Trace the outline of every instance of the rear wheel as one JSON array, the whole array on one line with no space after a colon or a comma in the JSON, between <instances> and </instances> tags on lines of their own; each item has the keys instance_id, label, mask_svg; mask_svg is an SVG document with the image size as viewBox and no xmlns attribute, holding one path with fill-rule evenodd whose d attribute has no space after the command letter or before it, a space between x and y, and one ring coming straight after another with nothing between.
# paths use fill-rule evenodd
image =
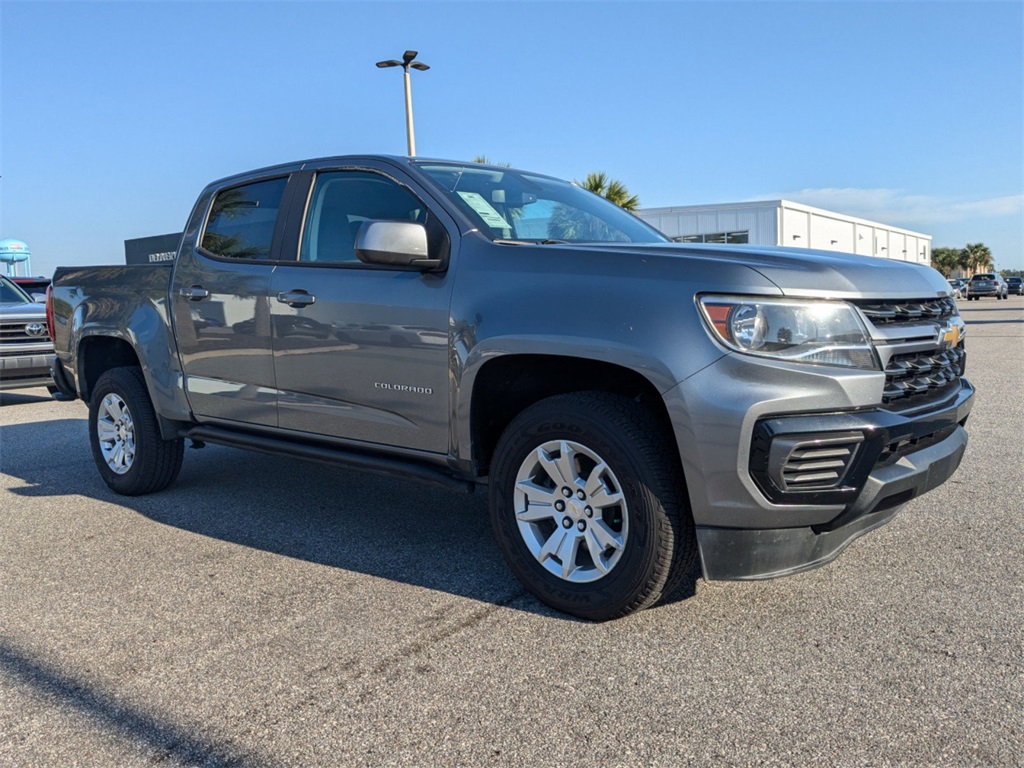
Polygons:
<instances>
[{"instance_id":1,"label":"rear wheel","mask_svg":"<svg viewBox=\"0 0 1024 768\"><path fill-rule=\"evenodd\" d=\"M496 448L490 483L490 508L495 535L509 566L530 592L552 608L587 619L604 620L623 616L648 606L672 592L689 570L696 552L696 541L683 483L669 435L646 409L629 399L603 393L579 393L553 397L537 403L516 417L504 432Z\"/></svg>"},{"instance_id":2,"label":"rear wheel","mask_svg":"<svg viewBox=\"0 0 1024 768\"><path fill-rule=\"evenodd\" d=\"M102 478L111 489L122 495L142 495L163 489L173 482L180 470L183 457L183 439L163 440L141 370L134 367L121 367L109 370L100 377L91 396L89 414L90 442L95 462Z\"/></svg>"}]
</instances>

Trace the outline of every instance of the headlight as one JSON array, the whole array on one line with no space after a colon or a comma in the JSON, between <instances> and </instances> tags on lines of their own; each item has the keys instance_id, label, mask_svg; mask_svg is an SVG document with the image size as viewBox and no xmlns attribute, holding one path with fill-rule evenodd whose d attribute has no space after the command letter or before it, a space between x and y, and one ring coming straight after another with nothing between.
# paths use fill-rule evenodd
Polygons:
<instances>
[{"instance_id":1,"label":"headlight","mask_svg":"<svg viewBox=\"0 0 1024 768\"><path fill-rule=\"evenodd\" d=\"M807 301L753 297L703 296L698 300L705 319L717 338L729 348L742 353L801 363L879 370L880 366L868 332L858 312L848 303L836 301Z\"/></svg>"}]
</instances>

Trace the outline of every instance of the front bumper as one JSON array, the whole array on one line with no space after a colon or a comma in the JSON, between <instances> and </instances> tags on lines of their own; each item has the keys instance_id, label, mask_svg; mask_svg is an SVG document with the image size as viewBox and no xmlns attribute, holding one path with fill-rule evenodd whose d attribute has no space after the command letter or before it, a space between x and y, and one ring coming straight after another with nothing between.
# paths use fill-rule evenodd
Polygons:
<instances>
[{"instance_id":1,"label":"front bumper","mask_svg":"<svg viewBox=\"0 0 1024 768\"><path fill-rule=\"evenodd\" d=\"M38 353L11 356L0 356L0 390L6 390L42 386L53 386L53 381L50 375L50 369L55 359L54 354Z\"/></svg>"},{"instance_id":2,"label":"front bumper","mask_svg":"<svg viewBox=\"0 0 1024 768\"><path fill-rule=\"evenodd\" d=\"M818 567L837 557L852 541L891 520L903 504L945 482L957 469L963 457L968 441L966 430L958 424L947 438L929 447L903 456L896 463L878 468L870 474L863 489L855 501L831 523L821 526L758 530L719 528L707 526L697 527L697 534L706 578L714 580L752 580L779 577Z\"/></svg>"},{"instance_id":3,"label":"front bumper","mask_svg":"<svg viewBox=\"0 0 1024 768\"><path fill-rule=\"evenodd\" d=\"M664 394L684 470L705 576L709 579L763 579L797 572L828 562L857 537L887 522L904 503L943 483L959 466L968 440L964 425L973 406L974 390L967 380L943 402L900 413L880 408L885 379L884 373L764 364L727 356ZM810 491L770 482L779 472L757 471L771 465L773 439L783 445L805 443L819 436L831 440L855 436L846 474L832 488Z\"/></svg>"}]
</instances>

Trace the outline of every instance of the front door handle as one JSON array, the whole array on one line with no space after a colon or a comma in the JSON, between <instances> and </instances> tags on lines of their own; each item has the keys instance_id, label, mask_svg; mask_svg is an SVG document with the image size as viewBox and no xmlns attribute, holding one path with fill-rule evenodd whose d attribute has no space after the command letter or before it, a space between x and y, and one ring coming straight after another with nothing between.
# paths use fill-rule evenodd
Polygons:
<instances>
[{"instance_id":1,"label":"front door handle","mask_svg":"<svg viewBox=\"0 0 1024 768\"><path fill-rule=\"evenodd\" d=\"M194 285L188 288L181 288L179 292L181 296L186 298L191 301L199 301L206 298L210 295L208 291L198 285Z\"/></svg>"},{"instance_id":2,"label":"front door handle","mask_svg":"<svg viewBox=\"0 0 1024 768\"><path fill-rule=\"evenodd\" d=\"M277 298L278 302L297 308L312 305L315 301L316 297L303 290L293 290L291 291L278 293Z\"/></svg>"}]
</instances>

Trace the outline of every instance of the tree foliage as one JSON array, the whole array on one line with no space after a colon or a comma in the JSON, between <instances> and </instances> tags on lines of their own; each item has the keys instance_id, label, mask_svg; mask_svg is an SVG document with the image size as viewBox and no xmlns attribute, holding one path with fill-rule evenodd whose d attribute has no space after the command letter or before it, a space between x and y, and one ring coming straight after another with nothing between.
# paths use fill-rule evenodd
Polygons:
<instances>
[{"instance_id":1,"label":"tree foliage","mask_svg":"<svg viewBox=\"0 0 1024 768\"><path fill-rule=\"evenodd\" d=\"M961 249L950 248L946 247L941 247L932 249L931 263L934 268L947 277L953 272L961 268Z\"/></svg>"},{"instance_id":2,"label":"tree foliage","mask_svg":"<svg viewBox=\"0 0 1024 768\"><path fill-rule=\"evenodd\" d=\"M559 204L553 208L548 224L548 236L553 239L569 241L618 242L626 242L629 238L621 231L613 228L601 219L575 207Z\"/></svg>"},{"instance_id":3,"label":"tree foliage","mask_svg":"<svg viewBox=\"0 0 1024 768\"><path fill-rule=\"evenodd\" d=\"M511 168L511 163L506 162L492 161L485 155L475 155L472 162L480 164L495 166L500 167Z\"/></svg>"},{"instance_id":4,"label":"tree foliage","mask_svg":"<svg viewBox=\"0 0 1024 768\"><path fill-rule=\"evenodd\" d=\"M610 180L605 172L590 172L582 183L576 182L579 186L603 197L629 212L635 212L641 204L637 195L632 195L623 183L618 180Z\"/></svg>"},{"instance_id":5,"label":"tree foliage","mask_svg":"<svg viewBox=\"0 0 1024 768\"><path fill-rule=\"evenodd\" d=\"M991 250L982 243L968 243L963 250L965 263L969 269L976 273L982 271L989 271L994 263Z\"/></svg>"},{"instance_id":6,"label":"tree foliage","mask_svg":"<svg viewBox=\"0 0 1024 768\"><path fill-rule=\"evenodd\" d=\"M982 243L970 243L961 249L944 247L933 248L931 262L933 267L947 277L953 272L959 270L973 274L990 271L994 268L994 259L990 248Z\"/></svg>"}]
</instances>

